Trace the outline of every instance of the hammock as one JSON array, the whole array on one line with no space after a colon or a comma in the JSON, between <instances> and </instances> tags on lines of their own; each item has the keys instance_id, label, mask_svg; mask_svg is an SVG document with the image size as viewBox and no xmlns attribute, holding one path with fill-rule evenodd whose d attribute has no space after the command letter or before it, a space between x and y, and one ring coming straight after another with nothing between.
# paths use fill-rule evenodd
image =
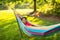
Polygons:
<instances>
[{"instance_id":1,"label":"hammock","mask_svg":"<svg viewBox=\"0 0 60 40\"><path fill-rule=\"evenodd\" d=\"M26 35L31 36L42 36L51 35L49 34L53 33L57 31L60 31L60 24L52 25L50 26L53 28L47 27L42 28L44 27L27 27L15 13L15 15L19 25L19 27ZM46 30L46 28L47 28L47 29Z\"/></svg>"}]
</instances>

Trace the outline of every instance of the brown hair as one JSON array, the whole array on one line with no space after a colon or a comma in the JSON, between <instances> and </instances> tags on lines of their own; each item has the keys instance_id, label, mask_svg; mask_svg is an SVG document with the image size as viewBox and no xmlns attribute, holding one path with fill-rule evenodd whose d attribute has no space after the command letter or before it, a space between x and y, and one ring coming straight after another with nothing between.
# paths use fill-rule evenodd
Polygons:
<instances>
[{"instance_id":1,"label":"brown hair","mask_svg":"<svg viewBox=\"0 0 60 40\"><path fill-rule=\"evenodd\" d=\"M27 18L25 17L22 17L21 20L23 20L25 18L27 21Z\"/></svg>"}]
</instances>

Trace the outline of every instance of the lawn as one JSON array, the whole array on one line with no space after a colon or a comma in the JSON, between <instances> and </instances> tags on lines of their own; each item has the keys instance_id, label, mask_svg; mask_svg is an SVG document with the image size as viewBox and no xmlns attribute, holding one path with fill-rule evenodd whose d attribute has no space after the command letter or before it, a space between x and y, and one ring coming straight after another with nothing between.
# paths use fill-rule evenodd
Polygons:
<instances>
[{"instance_id":1,"label":"lawn","mask_svg":"<svg viewBox=\"0 0 60 40\"><path fill-rule=\"evenodd\" d=\"M9 10L0 10L0 40L20 40L21 39L20 35L21 35L19 30L17 22L14 14L13 15L13 11ZM60 40L60 32L56 33L53 35L46 37L37 36L33 37L29 37L27 36L23 33L24 38L22 38L22 40L26 39L27 40ZM33 23L33 24L42 25L46 25L46 26L58 23L60 23L60 22L56 22L52 21L39 18L37 18L29 16L24 16L28 18L27 19ZM22 11L21 13L23 13Z\"/></svg>"}]
</instances>

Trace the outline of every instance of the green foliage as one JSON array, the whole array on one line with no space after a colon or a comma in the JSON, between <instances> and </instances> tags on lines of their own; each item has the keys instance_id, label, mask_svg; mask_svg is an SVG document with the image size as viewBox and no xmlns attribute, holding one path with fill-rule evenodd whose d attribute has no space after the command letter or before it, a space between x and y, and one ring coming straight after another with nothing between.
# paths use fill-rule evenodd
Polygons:
<instances>
[{"instance_id":1,"label":"green foliage","mask_svg":"<svg viewBox=\"0 0 60 40\"><path fill-rule=\"evenodd\" d=\"M60 2L59 4L60 1L58 0L48 0L50 1L47 0L47 3L44 4L39 6L39 10L37 11L43 12L47 15L51 15L60 17Z\"/></svg>"},{"instance_id":2,"label":"green foliage","mask_svg":"<svg viewBox=\"0 0 60 40\"><path fill-rule=\"evenodd\" d=\"M60 13L60 0L36 0L36 4L38 4L36 5L37 9L40 9L37 11L44 12L46 14L49 15L50 13L51 15L60 16L59 12ZM9 9L9 7L11 8L14 8L15 7L15 8L26 9L26 8L29 8L29 9L34 9L34 3L33 0L0 0L0 4L2 4L0 5L1 8L0 9ZM8 7L8 6L10 6Z\"/></svg>"},{"instance_id":3,"label":"green foliage","mask_svg":"<svg viewBox=\"0 0 60 40\"><path fill-rule=\"evenodd\" d=\"M13 5L14 3L18 3L16 2L21 0L0 0L0 4L4 5L1 7L4 7L2 8L7 7L7 9L12 5L11 9L12 7L13 9L15 5ZM8 6L9 6L9 7L8 8ZM12 3L12 4L11 4L11 3Z\"/></svg>"}]
</instances>

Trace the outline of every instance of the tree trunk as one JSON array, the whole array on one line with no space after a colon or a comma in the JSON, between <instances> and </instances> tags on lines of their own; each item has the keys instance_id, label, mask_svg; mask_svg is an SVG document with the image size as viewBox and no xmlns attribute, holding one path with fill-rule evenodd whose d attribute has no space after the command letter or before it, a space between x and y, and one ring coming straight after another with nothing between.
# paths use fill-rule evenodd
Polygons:
<instances>
[{"instance_id":1,"label":"tree trunk","mask_svg":"<svg viewBox=\"0 0 60 40\"><path fill-rule=\"evenodd\" d=\"M34 0L34 13L36 10L36 0Z\"/></svg>"},{"instance_id":2,"label":"tree trunk","mask_svg":"<svg viewBox=\"0 0 60 40\"><path fill-rule=\"evenodd\" d=\"M33 0L34 4L34 11L29 14L28 15L28 16L34 14L32 13L36 12L36 0Z\"/></svg>"}]
</instances>

